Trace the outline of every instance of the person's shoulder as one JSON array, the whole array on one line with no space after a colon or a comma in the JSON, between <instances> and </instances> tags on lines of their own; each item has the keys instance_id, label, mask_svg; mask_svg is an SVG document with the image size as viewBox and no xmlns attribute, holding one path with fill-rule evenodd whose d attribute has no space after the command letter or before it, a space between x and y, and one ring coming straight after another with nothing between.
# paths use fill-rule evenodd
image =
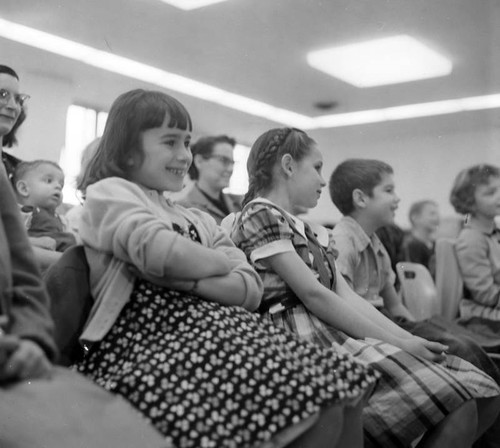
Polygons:
<instances>
[{"instance_id":1,"label":"person's shoulder","mask_svg":"<svg viewBox=\"0 0 500 448\"><path fill-rule=\"evenodd\" d=\"M331 232L332 237L342 239L347 238L351 238L357 234L357 230L358 224L354 219L350 217L344 216L336 224L330 232Z\"/></svg>"},{"instance_id":2,"label":"person's shoulder","mask_svg":"<svg viewBox=\"0 0 500 448\"><path fill-rule=\"evenodd\" d=\"M479 240L485 238L485 235L481 230L474 227L467 226L463 228L462 228L459 233L457 237L457 241Z\"/></svg>"},{"instance_id":3,"label":"person's shoulder","mask_svg":"<svg viewBox=\"0 0 500 448\"><path fill-rule=\"evenodd\" d=\"M120 195L125 193L140 194L145 194L145 190L135 183L123 178L119 177L107 177L109 178L102 179L88 186L86 192L86 199L97 193L106 192L111 193L116 192L120 194L116 196L116 199L120 199L122 197Z\"/></svg>"}]
</instances>

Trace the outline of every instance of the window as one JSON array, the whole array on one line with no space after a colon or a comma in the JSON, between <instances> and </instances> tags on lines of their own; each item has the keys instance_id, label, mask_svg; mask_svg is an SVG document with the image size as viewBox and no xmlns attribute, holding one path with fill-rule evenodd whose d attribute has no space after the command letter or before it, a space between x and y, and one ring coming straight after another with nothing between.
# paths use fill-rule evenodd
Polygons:
<instances>
[{"instance_id":1,"label":"window","mask_svg":"<svg viewBox=\"0 0 500 448\"><path fill-rule=\"evenodd\" d=\"M233 155L235 163L232 176L230 180L230 184L228 188L228 192L234 194L238 194L242 195L246 193L248 189L248 177L246 165L250 150L250 148L242 145L237 144L234 149Z\"/></svg>"},{"instance_id":2,"label":"window","mask_svg":"<svg viewBox=\"0 0 500 448\"><path fill-rule=\"evenodd\" d=\"M71 204L76 204L80 203L78 194L76 190L76 177L80 173L82 153L86 146L96 138L102 135L108 114L105 112L90 108L75 105L71 105L68 109L66 123L66 130L65 147L61 154L59 162L65 174L65 186L63 190L64 202Z\"/></svg>"}]
</instances>

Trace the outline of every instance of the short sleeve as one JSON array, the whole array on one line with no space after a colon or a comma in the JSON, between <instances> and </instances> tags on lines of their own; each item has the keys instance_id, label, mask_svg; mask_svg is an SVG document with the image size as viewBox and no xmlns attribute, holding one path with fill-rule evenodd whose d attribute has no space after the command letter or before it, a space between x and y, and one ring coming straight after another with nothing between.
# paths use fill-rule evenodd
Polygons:
<instances>
[{"instance_id":1,"label":"short sleeve","mask_svg":"<svg viewBox=\"0 0 500 448\"><path fill-rule=\"evenodd\" d=\"M281 253L295 251L292 241L294 232L284 215L278 210L270 206L258 203L259 204L252 204L243 211L239 219L235 222L231 236L236 245L244 252L248 259L255 263L259 260Z\"/></svg>"}]
</instances>

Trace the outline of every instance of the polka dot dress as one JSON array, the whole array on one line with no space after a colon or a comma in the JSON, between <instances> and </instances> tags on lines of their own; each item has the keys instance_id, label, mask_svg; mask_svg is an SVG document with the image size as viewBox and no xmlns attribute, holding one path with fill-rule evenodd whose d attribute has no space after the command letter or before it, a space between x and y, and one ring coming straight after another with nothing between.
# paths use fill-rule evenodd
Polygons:
<instances>
[{"instance_id":1,"label":"polka dot dress","mask_svg":"<svg viewBox=\"0 0 500 448\"><path fill-rule=\"evenodd\" d=\"M287 332L263 321L258 315L233 306L223 306L194 296L156 286L144 280L138 280L129 301L106 337L94 347L76 368L107 389L125 397L141 412L178 448L249 447L268 440L278 432L310 416L325 407L341 402L348 405L361 397L376 380L377 374L349 356L299 340Z\"/></svg>"}]
</instances>

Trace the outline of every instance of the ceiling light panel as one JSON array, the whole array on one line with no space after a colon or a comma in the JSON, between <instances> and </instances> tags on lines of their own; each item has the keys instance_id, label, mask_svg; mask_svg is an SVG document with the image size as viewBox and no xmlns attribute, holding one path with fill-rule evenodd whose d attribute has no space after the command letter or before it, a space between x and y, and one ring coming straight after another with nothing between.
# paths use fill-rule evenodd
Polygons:
<instances>
[{"instance_id":1,"label":"ceiling light panel","mask_svg":"<svg viewBox=\"0 0 500 448\"><path fill-rule=\"evenodd\" d=\"M390 37L310 52L306 57L309 65L357 87L370 87L407 82L449 75L453 69L451 61L410 36L404 35Z\"/></svg>"},{"instance_id":2,"label":"ceiling light panel","mask_svg":"<svg viewBox=\"0 0 500 448\"><path fill-rule=\"evenodd\" d=\"M306 130L357 125L456 113L479 110L500 108L500 93L432 102L405 105L372 110L366 110L337 114L312 117L304 115L243 96L185 77L126 58L106 52L51 34L5 20L0 18L0 37L66 57L97 68L146 82L227 107L251 115L290 126L298 127Z\"/></svg>"},{"instance_id":3,"label":"ceiling light panel","mask_svg":"<svg viewBox=\"0 0 500 448\"><path fill-rule=\"evenodd\" d=\"M203 7L222 2L228 0L161 0L163 2L183 10L191 10Z\"/></svg>"}]
</instances>

